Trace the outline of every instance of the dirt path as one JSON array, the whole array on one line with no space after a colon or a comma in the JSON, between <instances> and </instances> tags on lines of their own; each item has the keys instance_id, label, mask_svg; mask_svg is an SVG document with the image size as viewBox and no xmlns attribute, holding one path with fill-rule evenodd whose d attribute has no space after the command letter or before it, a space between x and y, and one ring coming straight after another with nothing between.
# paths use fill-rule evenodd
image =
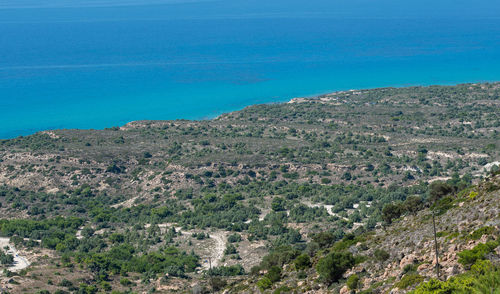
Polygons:
<instances>
[{"instance_id":1,"label":"dirt path","mask_svg":"<svg viewBox=\"0 0 500 294\"><path fill-rule=\"evenodd\" d=\"M226 236L225 232L220 231L220 232L209 233L210 238L215 241L214 247L211 248L209 256L203 256L201 264L202 268L206 270L210 269L210 265L212 268L219 266L222 259L223 258L227 240L226 241ZM176 231L178 232L180 231L183 233L181 234L192 235L194 232L181 231L181 228L182 227L175 227Z\"/></svg>"},{"instance_id":2,"label":"dirt path","mask_svg":"<svg viewBox=\"0 0 500 294\"><path fill-rule=\"evenodd\" d=\"M261 214L259 216L259 221L263 221L267 215L272 210L268 209L263 209Z\"/></svg>"},{"instance_id":3,"label":"dirt path","mask_svg":"<svg viewBox=\"0 0 500 294\"><path fill-rule=\"evenodd\" d=\"M85 226L83 226L79 228L76 233L76 238L80 240L83 239L82 231L84 227Z\"/></svg>"},{"instance_id":4,"label":"dirt path","mask_svg":"<svg viewBox=\"0 0 500 294\"><path fill-rule=\"evenodd\" d=\"M209 247L211 249L207 250L210 253L206 255L204 253L202 256L201 265L204 270L210 269L210 261L213 268L219 266L221 261L224 256L224 252L226 247L227 240L226 236L226 232L222 231L215 232L209 233L209 237L214 240L214 245ZM189 231L185 231L180 227L174 227L176 232L180 232L184 235L192 236L194 232ZM167 224L157 224L161 228L165 228L170 227L176 225L169 223ZM149 228L151 224L146 224L144 228Z\"/></svg>"},{"instance_id":5,"label":"dirt path","mask_svg":"<svg viewBox=\"0 0 500 294\"><path fill-rule=\"evenodd\" d=\"M220 232L209 233L209 237L215 241L214 247L210 251L210 255L203 258L202 263L201 261L202 268L206 270L210 269L210 261L212 267L217 267L222 259L223 258L227 240L226 241L226 236L225 232L219 231ZM182 234L191 235L194 233L192 232L182 231L180 227L174 227L177 232L181 231Z\"/></svg>"},{"instance_id":6,"label":"dirt path","mask_svg":"<svg viewBox=\"0 0 500 294\"><path fill-rule=\"evenodd\" d=\"M137 196L122 202L113 205L110 207L117 208L121 207L125 208L129 208L133 206L134 202L138 197Z\"/></svg>"},{"instance_id":7,"label":"dirt path","mask_svg":"<svg viewBox=\"0 0 500 294\"><path fill-rule=\"evenodd\" d=\"M334 216L341 218L345 220L348 220L348 218L343 217L332 211L333 205L319 204L313 204L308 202L304 202L304 204L311 208L316 207L324 207L327 211L328 214Z\"/></svg>"},{"instance_id":8,"label":"dirt path","mask_svg":"<svg viewBox=\"0 0 500 294\"><path fill-rule=\"evenodd\" d=\"M207 271L210 267L210 263L209 257L211 259L211 267L215 267L219 266L220 262L222 259L224 255L224 251L226 247L226 236L224 232L216 232L211 234L210 233L210 238L214 239L215 243L215 247L211 250L211 255L202 261L202 267Z\"/></svg>"},{"instance_id":9,"label":"dirt path","mask_svg":"<svg viewBox=\"0 0 500 294\"><path fill-rule=\"evenodd\" d=\"M18 251L16 249L11 243L10 245L10 238L0 237L0 248L9 247L9 250L6 252L14 256L14 264L8 268L11 271L16 272L28 267L31 263L24 257L20 256Z\"/></svg>"}]
</instances>

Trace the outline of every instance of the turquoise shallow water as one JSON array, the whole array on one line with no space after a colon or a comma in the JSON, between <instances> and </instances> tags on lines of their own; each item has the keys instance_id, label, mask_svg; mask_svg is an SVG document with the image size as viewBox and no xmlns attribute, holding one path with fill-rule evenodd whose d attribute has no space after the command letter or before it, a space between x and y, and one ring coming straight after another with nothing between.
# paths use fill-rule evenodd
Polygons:
<instances>
[{"instance_id":1,"label":"turquoise shallow water","mask_svg":"<svg viewBox=\"0 0 500 294\"><path fill-rule=\"evenodd\" d=\"M142 119L203 119L253 104L285 101L294 97L312 95L338 90L390 86L442 84L500 80L500 19L495 14L500 5L492 1L480 1L470 8L465 1L422 1L403 4L389 0L376 2L365 0L332 2L319 0L305 1L185 1L159 0L141 1L123 0L53 1L7 0L0 4L0 139L30 134L40 130L60 128L104 128Z\"/></svg>"}]
</instances>

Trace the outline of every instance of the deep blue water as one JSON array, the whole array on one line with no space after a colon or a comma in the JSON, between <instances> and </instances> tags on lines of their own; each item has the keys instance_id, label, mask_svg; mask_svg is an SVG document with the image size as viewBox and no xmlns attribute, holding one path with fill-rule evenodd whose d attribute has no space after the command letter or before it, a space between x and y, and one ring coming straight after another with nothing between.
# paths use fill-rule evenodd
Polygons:
<instances>
[{"instance_id":1,"label":"deep blue water","mask_svg":"<svg viewBox=\"0 0 500 294\"><path fill-rule=\"evenodd\" d=\"M285 101L294 97L318 94L336 90L390 86L442 84L500 80L500 1L482 0L472 1L328 0L222 0L218 1L152 0L3 0L0 4L0 139L33 133L40 130L62 128L104 128L142 119L197 119L210 117L252 104Z\"/></svg>"}]
</instances>

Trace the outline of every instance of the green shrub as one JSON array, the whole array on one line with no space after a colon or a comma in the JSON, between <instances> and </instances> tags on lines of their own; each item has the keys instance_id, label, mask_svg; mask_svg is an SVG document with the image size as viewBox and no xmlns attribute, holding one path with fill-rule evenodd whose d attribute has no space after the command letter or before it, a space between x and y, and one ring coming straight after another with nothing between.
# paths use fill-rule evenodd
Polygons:
<instances>
[{"instance_id":1,"label":"green shrub","mask_svg":"<svg viewBox=\"0 0 500 294\"><path fill-rule=\"evenodd\" d=\"M112 287L109 282L103 281L102 280L101 285L102 289L106 291L111 291L112 289Z\"/></svg>"},{"instance_id":2,"label":"green shrub","mask_svg":"<svg viewBox=\"0 0 500 294\"><path fill-rule=\"evenodd\" d=\"M129 286L133 284L129 279L125 278L121 278L120 280L120 284L124 286Z\"/></svg>"},{"instance_id":3,"label":"green shrub","mask_svg":"<svg viewBox=\"0 0 500 294\"><path fill-rule=\"evenodd\" d=\"M211 285L213 288L213 290L218 291L222 290L227 284L227 282L223 279L220 277L213 277L211 280Z\"/></svg>"},{"instance_id":4,"label":"green shrub","mask_svg":"<svg viewBox=\"0 0 500 294\"><path fill-rule=\"evenodd\" d=\"M275 282L279 282L277 281L281 280L281 274L282 270L280 267L276 266L272 266L268 271L266 275L267 279L268 277L270 281L274 283Z\"/></svg>"},{"instance_id":5,"label":"green shrub","mask_svg":"<svg viewBox=\"0 0 500 294\"><path fill-rule=\"evenodd\" d=\"M263 269L272 267L274 265L281 267L285 264L290 262L295 259L299 254L300 256L300 251L290 246L280 246L273 249L268 255L264 256L260 265Z\"/></svg>"},{"instance_id":6,"label":"green shrub","mask_svg":"<svg viewBox=\"0 0 500 294\"><path fill-rule=\"evenodd\" d=\"M296 270L301 270L309 268L311 265L311 263L309 255L305 254L300 254L294 261L294 263Z\"/></svg>"},{"instance_id":7,"label":"green shrub","mask_svg":"<svg viewBox=\"0 0 500 294\"><path fill-rule=\"evenodd\" d=\"M429 281L418 286L413 293L414 294L448 294L454 293L459 290L453 282L456 278L452 277L449 281L444 282L436 279L432 279Z\"/></svg>"},{"instance_id":8,"label":"green shrub","mask_svg":"<svg viewBox=\"0 0 500 294\"><path fill-rule=\"evenodd\" d=\"M353 234L347 234L339 241L334 244L333 249L335 251L343 251L356 244L359 242L361 242L365 241L364 237L360 236L357 236Z\"/></svg>"},{"instance_id":9,"label":"green shrub","mask_svg":"<svg viewBox=\"0 0 500 294\"><path fill-rule=\"evenodd\" d=\"M208 275L213 276L235 276L242 275L246 274L244 268L239 264L235 264L237 265L227 266L223 266L215 267L211 269L208 271Z\"/></svg>"},{"instance_id":10,"label":"green shrub","mask_svg":"<svg viewBox=\"0 0 500 294\"><path fill-rule=\"evenodd\" d=\"M407 264L403 269L403 273L405 274L413 272L416 272L418 267L417 264Z\"/></svg>"},{"instance_id":11,"label":"green shrub","mask_svg":"<svg viewBox=\"0 0 500 294\"><path fill-rule=\"evenodd\" d=\"M237 252L237 251L236 247L232 244L228 244L226 247L225 251L224 249L224 253L225 255L236 254Z\"/></svg>"},{"instance_id":12,"label":"green shrub","mask_svg":"<svg viewBox=\"0 0 500 294\"><path fill-rule=\"evenodd\" d=\"M470 293L488 293L486 292L473 292L475 280L473 277L467 275L465 276L452 277L446 281L441 281L436 279L432 279L429 281L418 286L412 294L435 294Z\"/></svg>"},{"instance_id":13,"label":"green shrub","mask_svg":"<svg viewBox=\"0 0 500 294\"><path fill-rule=\"evenodd\" d=\"M356 290L358 288L360 279L359 280L359 276L355 274L352 275L348 277L346 284L350 290Z\"/></svg>"},{"instance_id":14,"label":"green shrub","mask_svg":"<svg viewBox=\"0 0 500 294\"><path fill-rule=\"evenodd\" d=\"M400 289L405 289L411 286L421 283L424 279L424 277L423 277L418 274L414 273L410 273L403 276L403 278L397 283L394 286Z\"/></svg>"},{"instance_id":15,"label":"green shrub","mask_svg":"<svg viewBox=\"0 0 500 294\"><path fill-rule=\"evenodd\" d=\"M330 184L331 183L331 179L327 178L322 178L321 181L322 184Z\"/></svg>"},{"instance_id":16,"label":"green shrub","mask_svg":"<svg viewBox=\"0 0 500 294\"><path fill-rule=\"evenodd\" d=\"M390 203L386 205L385 205L382 210L382 218L387 224L391 224L393 220L398 218L402 215L402 210L401 206L397 204Z\"/></svg>"},{"instance_id":17,"label":"green shrub","mask_svg":"<svg viewBox=\"0 0 500 294\"><path fill-rule=\"evenodd\" d=\"M407 198L402 205L402 209L413 214L415 214L415 213L423 208L423 201L421 197L419 196L414 195L407 197Z\"/></svg>"},{"instance_id":18,"label":"green shrub","mask_svg":"<svg viewBox=\"0 0 500 294\"><path fill-rule=\"evenodd\" d=\"M476 240L480 239L483 235L488 235L492 234L495 230L495 228L491 226L486 226L476 230L470 235L470 239Z\"/></svg>"},{"instance_id":19,"label":"green shrub","mask_svg":"<svg viewBox=\"0 0 500 294\"><path fill-rule=\"evenodd\" d=\"M98 292L98 288L94 285L87 285L82 283L82 284L79 285L79 288L78 293L93 294L97 293Z\"/></svg>"},{"instance_id":20,"label":"green shrub","mask_svg":"<svg viewBox=\"0 0 500 294\"><path fill-rule=\"evenodd\" d=\"M471 191L469 195L470 200L471 199L475 199L478 195L478 192L474 191Z\"/></svg>"},{"instance_id":21,"label":"green shrub","mask_svg":"<svg viewBox=\"0 0 500 294\"><path fill-rule=\"evenodd\" d=\"M439 231L441 232L437 232L436 235L437 238L443 237L447 235L448 234L450 233L447 231Z\"/></svg>"},{"instance_id":22,"label":"green shrub","mask_svg":"<svg viewBox=\"0 0 500 294\"><path fill-rule=\"evenodd\" d=\"M357 255L354 257L355 263L356 265L360 264L364 262L370 258L367 256L361 255Z\"/></svg>"},{"instance_id":23,"label":"green shrub","mask_svg":"<svg viewBox=\"0 0 500 294\"><path fill-rule=\"evenodd\" d=\"M272 210L275 211L281 211L285 210L285 205L286 201L282 198L278 197L277 198L273 198L271 205Z\"/></svg>"},{"instance_id":24,"label":"green shrub","mask_svg":"<svg viewBox=\"0 0 500 294\"><path fill-rule=\"evenodd\" d=\"M469 250L465 250L457 254L459 257L458 262L462 264L466 267L469 267L477 262L476 261L485 259L485 255L491 252L499 245L499 241L490 241L484 244L482 243L477 245L473 248Z\"/></svg>"},{"instance_id":25,"label":"green shrub","mask_svg":"<svg viewBox=\"0 0 500 294\"><path fill-rule=\"evenodd\" d=\"M70 281L66 279L63 279L59 284L59 286L64 287L72 287L73 285L74 284Z\"/></svg>"},{"instance_id":26,"label":"green shrub","mask_svg":"<svg viewBox=\"0 0 500 294\"><path fill-rule=\"evenodd\" d=\"M307 273L304 271L299 271L297 275L298 280L299 279L303 279L307 278Z\"/></svg>"},{"instance_id":27,"label":"green shrub","mask_svg":"<svg viewBox=\"0 0 500 294\"><path fill-rule=\"evenodd\" d=\"M475 293L485 293L500 294L500 271L497 267L497 269L491 269L484 272L480 275L475 278L473 288L475 291Z\"/></svg>"},{"instance_id":28,"label":"green shrub","mask_svg":"<svg viewBox=\"0 0 500 294\"><path fill-rule=\"evenodd\" d=\"M258 274L259 274L259 273L261 269L261 267L257 265L255 266L253 266L250 270L250 275L254 275L254 276Z\"/></svg>"},{"instance_id":29,"label":"green shrub","mask_svg":"<svg viewBox=\"0 0 500 294\"><path fill-rule=\"evenodd\" d=\"M328 283L336 282L340 279L345 271L353 266L355 262L354 258L351 253L347 252L333 252L318 261L316 268L322 280Z\"/></svg>"},{"instance_id":30,"label":"green shrub","mask_svg":"<svg viewBox=\"0 0 500 294\"><path fill-rule=\"evenodd\" d=\"M411 294L428 294L477 293L487 293L496 294L500 293L500 271L498 267L496 268L492 266L491 262L487 261L479 261L473 265L471 271L461 275L452 277L446 281L441 281L433 279L425 283L420 284Z\"/></svg>"},{"instance_id":31,"label":"green shrub","mask_svg":"<svg viewBox=\"0 0 500 294\"><path fill-rule=\"evenodd\" d=\"M312 237L313 241L318 244L321 248L325 248L331 246L335 241L335 235L331 232L319 232L321 233L314 234Z\"/></svg>"},{"instance_id":32,"label":"green shrub","mask_svg":"<svg viewBox=\"0 0 500 294\"><path fill-rule=\"evenodd\" d=\"M4 252L4 251L0 249L0 264L5 265L10 265L14 263L14 256L12 254L8 254Z\"/></svg>"},{"instance_id":33,"label":"green shrub","mask_svg":"<svg viewBox=\"0 0 500 294\"><path fill-rule=\"evenodd\" d=\"M437 215L440 215L444 213L453 207L453 204L454 198L450 196L439 199L439 200L436 201L432 208L437 212Z\"/></svg>"},{"instance_id":34,"label":"green shrub","mask_svg":"<svg viewBox=\"0 0 500 294\"><path fill-rule=\"evenodd\" d=\"M378 260L380 262L386 261L390 256L391 255L384 250L382 249L377 249L374 251L374 255L377 261Z\"/></svg>"},{"instance_id":35,"label":"green shrub","mask_svg":"<svg viewBox=\"0 0 500 294\"><path fill-rule=\"evenodd\" d=\"M257 282L257 285L261 291L263 291L267 289L271 288L272 284L273 284L269 278L265 277L263 278Z\"/></svg>"},{"instance_id":36,"label":"green shrub","mask_svg":"<svg viewBox=\"0 0 500 294\"><path fill-rule=\"evenodd\" d=\"M122 234L118 233L114 233L109 236L109 240L114 243L121 243L125 241L125 236Z\"/></svg>"},{"instance_id":37,"label":"green shrub","mask_svg":"<svg viewBox=\"0 0 500 294\"><path fill-rule=\"evenodd\" d=\"M236 243L241 241L242 239L241 235L236 233L234 234L233 234L229 236L228 237L228 242L232 243Z\"/></svg>"},{"instance_id":38,"label":"green shrub","mask_svg":"<svg viewBox=\"0 0 500 294\"><path fill-rule=\"evenodd\" d=\"M273 291L273 294L289 293L292 289L290 287L286 286L282 286Z\"/></svg>"},{"instance_id":39,"label":"green shrub","mask_svg":"<svg viewBox=\"0 0 500 294\"><path fill-rule=\"evenodd\" d=\"M453 192L453 187L447 183L439 181L437 181L432 183L429 187L429 192L430 200L431 202L435 202L441 198Z\"/></svg>"}]
</instances>

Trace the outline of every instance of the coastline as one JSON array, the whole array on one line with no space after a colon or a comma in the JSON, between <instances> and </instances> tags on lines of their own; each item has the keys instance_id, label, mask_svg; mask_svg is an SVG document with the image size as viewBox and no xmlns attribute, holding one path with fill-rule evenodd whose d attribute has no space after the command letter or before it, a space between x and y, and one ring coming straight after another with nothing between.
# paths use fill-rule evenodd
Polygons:
<instances>
[{"instance_id":1,"label":"coastline","mask_svg":"<svg viewBox=\"0 0 500 294\"><path fill-rule=\"evenodd\" d=\"M42 133L51 133L52 131L63 130L103 130L116 127L124 130L128 128L127 126L140 123L183 121L193 122L197 121L212 120L218 119L223 116L230 113L240 111L248 107L256 105L279 104L284 104L303 103L309 101L313 101L328 102L337 99L333 96L348 93L358 94L367 91L394 88L398 89L407 88L438 87L449 87L463 85L475 85L488 83L493 84L500 83L500 81L496 81L487 81L460 83L450 83L421 85L405 85L385 86L369 88L342 90L335 90L322 93L284 99L270 102L249 104L239 108L233 109L229 111L223 111L217 114L211 115L206 115L199 118L195 118L191 119L187 118L157 119L147 119L131 120L118 126L114 126L110 125L99 128L67 128L63 127L59 128L49 128L42 130L19 130L20 135L0 138L0 141L10 140ZM29 133L23 135L22 133Z\"/></svg>"}]
</instances>

